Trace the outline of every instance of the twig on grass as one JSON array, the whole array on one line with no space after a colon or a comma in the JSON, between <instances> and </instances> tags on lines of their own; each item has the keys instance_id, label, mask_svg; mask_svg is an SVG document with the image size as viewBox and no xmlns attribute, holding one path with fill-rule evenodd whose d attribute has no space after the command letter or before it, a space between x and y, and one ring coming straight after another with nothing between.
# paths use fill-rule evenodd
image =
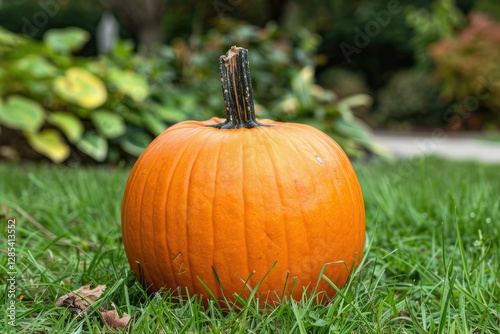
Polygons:
<instances>
[{"instance_id":1,"label":"twig on grass","mask_svg":"<svg viewBox=\"0 0 500 334\"><path fill-rule=\"evenodd\" d=\"M50 241L52 241L57 238L57 236L46 228L32 216L20 207L16 207L15 210L17 211L38 229L43 232ZM59 241L65 244L73 244L71 240L63 238L62 237Z\"/></svg>"}]
</instances>

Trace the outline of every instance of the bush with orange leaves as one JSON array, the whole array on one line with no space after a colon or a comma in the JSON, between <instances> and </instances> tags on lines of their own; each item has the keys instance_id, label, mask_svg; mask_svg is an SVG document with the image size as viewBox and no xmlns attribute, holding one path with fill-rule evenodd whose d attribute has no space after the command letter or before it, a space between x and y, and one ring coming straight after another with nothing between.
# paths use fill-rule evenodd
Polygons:
<instances>
[{"instance_id":1,"label":"bush with orange leaves","mask_svg":"<svg viewBox=\"0 0 500 334\"><path fill-rule=\"evenodd\" d=\"M500 114L500 23L482 13L472 12L469 16L469 25L452 38L443 39L430 46L429 52L436 65L436 73L442 84L442 97L449 101L457 101L462 104L467 111L472 113L484 108L493 113L488 116L499 119Z\"/></svg>"}]
</instances>

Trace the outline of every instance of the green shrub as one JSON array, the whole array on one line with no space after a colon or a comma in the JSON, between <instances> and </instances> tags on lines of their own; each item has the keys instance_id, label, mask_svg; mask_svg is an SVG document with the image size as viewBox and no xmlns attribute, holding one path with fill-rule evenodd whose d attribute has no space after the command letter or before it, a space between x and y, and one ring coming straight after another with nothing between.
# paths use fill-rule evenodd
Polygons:
<instances>
[{"instance_id":1,"label":"green shrub","mask_svg":"<svg viewBox=\"0 0 500 334\"><path fill-rule=\"evenodd\" d=\"M389 158L389 153L371 140L369 128L352 114L351 108L362 106L366 108L371 106L372 99L365 95L355 95L339 100L334 92L315 84L314 70L317 57L317 49L321 41L317 35L304 30L292 37L284 33L276 24L271 23L262 28L243 24L226 18L199 40L203 41L195 48L189 46L186 41L178 40L172 46L182 60L181 71L184 75L178 78L198 98L196 105L201 105L210 110L211 115L224 116L220 87L218 68L213 65L222 54L233 44L250 49L249 55L257 113L260 118L268 117L280 121L309 123L325 132L338 141L348 154L354 157L362 157L367 151Z\"/></svg>"},{"instance_id":2,"label":"green shrub","mask_svg":"<svg viewBox=\"0 0 500 334\"><path fill-rule=\"evenodd\" d=\"M73 57L72 52L80 49L88 39L88 33L78 28L48 31L41 41L34 41L0 29L0 125L25 138L27 144L34 150L56 162L89 157L98 162L105 161L111 162L124 157L137 157L151 140L171 124L188 119L206 119L213 116L225 116L218 72L218 58L233 44L249 48L257 108L260 117L269 117L286 121L298 121L312 123L337 139L351 156L362 156L364 151L386 154L369 139L369 131L350 111L350 104L366 104L372 100L363 95L338 102L334 94L314 84L312 76L318 37L304 32L299 40L290 41L275 25L259 28L226 19L223 23L199 38L198 45L190 45L185 39L178 39L158 49L158 57L145 57L134 54L132 44L124 41L119 41L110 55L93 58ZM298 101L293 112L286 113L282 107L290 100Z\"/></svg>"},{"instance_id":3,"label":"green shrub","mask_svg":"<svg viewBox=\"0 0 500 334\"><path fill-rule=\"evenodd\" d=\"M380 123L391 126L410 126L421 125L425 126L442 124L442 107L439 102L439 86L437 82L430 73L422 70L411 69L401 71L392 76L388 84L377 93L378 107L374 113L374 117L378 123Z\"/></svg>"},{"instance_id":4,"label":"green shrub","mask_svg":"<svg viewBox=\"0 0 500 334\"><path fill-rule=\"evenodd\" d=\"M0 125L20 131L34 150L58 163L67 160L73 150L90 157L97 161L101 161L124 154L137 155L158 134L166 128L171 115L149 99L150 88L145 78L137 72L137 68L130 68L107 57L102 57L94 59L71 56L72 52L80 49L88 38L88 33L78 28L70 28L62 30L49 30L41 43L0 29L0 60L2 83L0 87ZM131 58L130 63L145 61L130 53L126 55Z\"/></svg>"},{"instance_id":5,"label":"green shrub","mask_svg":"<svg viewBox=\"0 0 500 334\"><path fill-rule=\"evenodd\" d=\"M475 1L474 10L485 13L487 13L492 16L497 20L500 20L500 3L496 0L477 0Z\"/></svg>"},{"instance_id":6,"label":"green shrub","mask_svg":"<svg viewBox=\"0 0 500 334\"><path fill-rule=\"evenodd\" d=\"M419 8L415 6L408 6L406 9L406 21L409 26L413 28L414 33L410 39L410 42L413 48L416 66L425 69L432 69L433 63L429 56L428 51L429 46L443 38L448 38L454 35L455 31L464 26L465 22L464 16L455 3L455 0L438 0L432 5L430 9L423 8Z\"/></svg>"}]
</instances>

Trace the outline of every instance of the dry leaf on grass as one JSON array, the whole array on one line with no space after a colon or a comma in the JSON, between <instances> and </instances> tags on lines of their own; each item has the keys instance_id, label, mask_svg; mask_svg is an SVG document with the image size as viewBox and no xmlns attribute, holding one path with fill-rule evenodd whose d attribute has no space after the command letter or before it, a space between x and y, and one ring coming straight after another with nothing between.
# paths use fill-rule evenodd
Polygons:
<instances>
[{"instance_id":1,"label":"dry leaf on grass","mask_svg":"<svg viewBox=\"0 0 500 334\"><path fill-rule=\"evenodd\" d=\"M102 311L100 313L103 321L106 326L111 329L120 328L122 329L126 327L130 318L130 317L127 313L123 313L121 319L116 309L112 309L114 310Z\"/></svg>"},{"instance_id":2,"label":"dry leaf on grass","mask_svg":"<svg viewBox=\"0 0 500 334\"><path fill-rule=\"evenodd\" d=\"M90 284L83 286L78 289L63 296L58 299L55 304L56 307L68 307L70 311L79 314L83 312L87 312L89 310L89 306L96 302L102 294L106 288L106 285L99 285L93 289L90 289ZM120 317L113 304L113 310L104 311L102 308L99 308L100 315L105 326L112 330L117 329L122 329L126 327L131 317L127 313L123 313L122 317Z\"/></svg>"},{"instance_id":3,"label":"dry leaf on grass","mask_svg":"<svg viewBox=\"0 0 500 334\"><path fill-rule=\"evenodd\" d=\"M63 296L58 299L55 304L56 307L62 307L60 306L68 307L71 311L76 313L80 313L87 310L89 306L95 302L102 294L106 288L106 285L99 285L93 289L90 289L90 284L86 284L88 285L83 286L78 289Z\"/></svg>"}]
</instances>

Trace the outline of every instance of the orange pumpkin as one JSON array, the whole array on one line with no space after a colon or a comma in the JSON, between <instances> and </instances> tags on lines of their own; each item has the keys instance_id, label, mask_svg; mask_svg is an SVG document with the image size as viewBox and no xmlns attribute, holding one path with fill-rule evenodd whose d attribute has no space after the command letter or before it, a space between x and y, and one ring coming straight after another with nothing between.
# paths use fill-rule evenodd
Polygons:
<instances>
[{"instance_id":1,"label":"orange pumpkin","mask_svg":"<svg viewBox=\"0 0 500 334\"><path fill-rule=\"evenodd\" d=\"M131 267L152 291L180 288L185 293L209 295L204 285L218 298L225 297L234 301L234 294L249 295L249 287L255 288L262 279L258 292L263 300L274 302L285 296L299 300L305 287L311 293L324 266L324 274L339 287L344 286L353 267L360 262L364 244L365 216L362 194L355 172L346 154L330 137L311 126L255 119L246 49L233 47L221 60L221 75L227 115L227 120L215 118L205 121L185 121L171 127L156 138L138 159L129 177L122 206L122 229L124 246ZM321 280L317 291L333 297L336 290L325 280Z\"/></svg>"}]
</instances>

